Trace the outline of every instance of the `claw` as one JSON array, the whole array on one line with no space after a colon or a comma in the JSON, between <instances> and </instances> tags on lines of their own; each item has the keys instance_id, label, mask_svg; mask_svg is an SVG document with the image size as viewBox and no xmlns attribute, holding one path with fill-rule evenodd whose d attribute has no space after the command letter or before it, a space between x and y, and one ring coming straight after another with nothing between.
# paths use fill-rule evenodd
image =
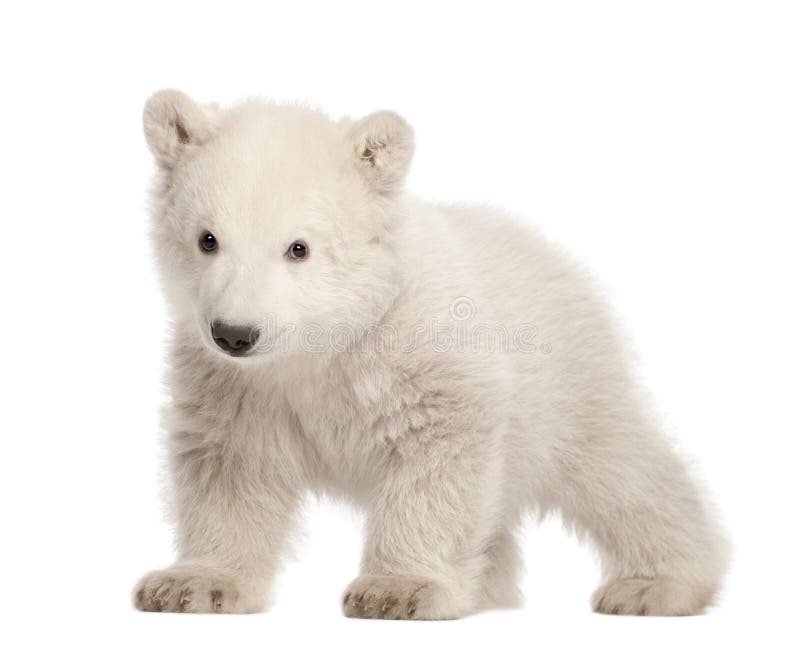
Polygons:
<instances>
[{"instance_id":1,"label":"claw","mask_svg":"<svg viewBox=\"0 0 800 648\"><path fill-rule=\"evenodd\" d=\"M215 590L211 592L212 608L216 611L221 611L223 604L223 593L219 590Z\"/></svg>"},{"instance_id":2,"label":"claw","mask_svg":"<svg viewBox=\"0 0 800 648\"><path fill-rule=\"evenodd\" d=\"M179 607L181 612L186 611L187 607L192 601L192 592L189 590L182 590L179 595Z\"/></svg>"}]
</instances>

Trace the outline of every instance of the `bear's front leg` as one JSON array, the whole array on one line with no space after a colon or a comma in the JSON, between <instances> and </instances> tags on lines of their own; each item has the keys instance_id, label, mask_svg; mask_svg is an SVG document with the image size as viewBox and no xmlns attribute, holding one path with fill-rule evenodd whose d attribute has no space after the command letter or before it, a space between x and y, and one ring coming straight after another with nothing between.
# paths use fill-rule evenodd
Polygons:
<instances>
[{"instance_id":1,"label":"bear's front leg","mask_svg":"<svg viewBox=\"0 0 800 648\"><path fill-rule=\"evenodd\" d=\"M178 431L171 435L171 464L176 507L179 556L177 562L169 568L145 574L133 592L134 605L142 611L177 612L245 613L260 611L265 605L271 579L276 570L296 504L296 492L279 469L273 457L264 456L246 444L239 444L234 433L223 444L218 436Z\"/></svg>"},{"instance_id":2,"label":"bear's front leg","mask_svg":"<svg viewBox=\"0 0 800 648\"><path fill-rule=\"evenodd\" d=\"M502 513L499 506L502 466L491 432L442 430L428 430L396 444L381 471L383 483L368 510L367 537L360 576L349 585L343 596L344 614L349 617L395 619L455 619L482 607L488 575L493 570L491 540L497 533Z\"/></svg>"}]
</instances>

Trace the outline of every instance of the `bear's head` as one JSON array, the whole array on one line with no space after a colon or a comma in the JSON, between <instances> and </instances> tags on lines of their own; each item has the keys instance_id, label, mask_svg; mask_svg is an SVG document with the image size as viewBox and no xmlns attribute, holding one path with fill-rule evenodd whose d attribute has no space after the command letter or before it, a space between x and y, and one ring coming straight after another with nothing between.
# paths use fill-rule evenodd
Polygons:
<instances>
[{"instance_id":1,"label":"bear's head","mask_svg":"<svg viewBox=\"0 0 800 648\"><path fill-rule=\"evenodd\" d=\"M160 169L154 189L153 228L160 269L174 319L216 353L239 359L267 358L278 349L289 352L311 346L322 348L332 335L355 336L379 322L397 293L396 265L391 238L396 201L413 153L413 133L404 120L393 113L378 112L358 121L333 122L320 113L305 107L250 101L227 110L197 103L181 92L166 90L154 94L146 103L143 116L146 139Z\"/></svg>"}]
</instances>

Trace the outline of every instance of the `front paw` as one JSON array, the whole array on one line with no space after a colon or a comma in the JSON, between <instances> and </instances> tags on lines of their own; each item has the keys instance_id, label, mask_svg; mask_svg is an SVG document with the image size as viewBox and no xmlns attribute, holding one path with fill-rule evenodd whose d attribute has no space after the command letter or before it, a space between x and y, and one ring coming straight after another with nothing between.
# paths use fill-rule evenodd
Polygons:
<instances>
[{"instance_id":1,"label":"front paw","mask_svg":"<svg viewBox=\"0 0 800 648\"><path fill-rule=\"evenodd\" d=\"M134 588L134 606L141 611L160 612L212 613L230 613L243 612L241 589L235 578L226 571L205 567L176 565L167 569L146 574Z\"/></svg>"},{"instance_id":2,"label":"front paw","mask_svg":"<svg viewBox=\"0 0 800 648\"><path fill-rule=\"evenodd\" d=\"M367 575L358 578L349 585L343 597L344 614L349 617L356 618L441 620L458 618L460 615L452 595L440 584L429 579L410 577Z\"/></svg>"}]
</instances>

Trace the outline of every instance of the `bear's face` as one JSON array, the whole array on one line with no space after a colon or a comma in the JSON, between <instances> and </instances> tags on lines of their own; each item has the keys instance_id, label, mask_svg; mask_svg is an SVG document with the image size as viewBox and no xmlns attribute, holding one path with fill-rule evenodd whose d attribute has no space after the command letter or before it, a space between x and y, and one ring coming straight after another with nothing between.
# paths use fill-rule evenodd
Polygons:
<instances>
[{"instance_id":1,"label":"bear's face","mask_svg":"<svg viewBox=\"0 0 800 648\"><path fill-rule=\"evenodd\" d=\"M144 114L145 134L161 170L155 191L154 230L159 263L174 317L195 327L201 341L216 352L238 359L274 357L275 351L322 350L354 338L379 320L396 292L388 207L401 184L414 150L411 130L402 119L392 113L377 113L358 122L335 123L316 112L303 108L251 102L227 111L199 105L181 93L162 90L147 101Z\"/></svg>"}]
</instances>

